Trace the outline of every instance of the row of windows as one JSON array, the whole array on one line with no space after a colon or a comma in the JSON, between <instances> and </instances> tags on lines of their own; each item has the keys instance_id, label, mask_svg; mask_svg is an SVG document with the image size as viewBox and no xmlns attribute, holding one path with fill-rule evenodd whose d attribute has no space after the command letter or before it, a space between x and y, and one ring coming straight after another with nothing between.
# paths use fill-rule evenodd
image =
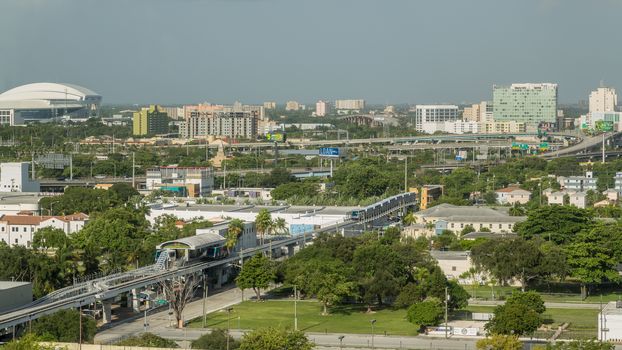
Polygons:
<instances>
[{"instance_id":1,"label":"row of windows","mask_svg":"<svg viewBox=\"0 0 622 350\"><path fill-rule=\"evenodd\" d=\"M450 226L451 229L457 228L457 224L453 223L451 223ZM460 223L459 228L461 229L465 228L465 224L464 223ZM479 229L481 229L485 227L485 225L483 224L479 224ZM503 228L503 224L498 224L498 229L502 229ZM488 224L488 228L492 229L493 228L493 224ZM507 225L508 229L512 229L512 224L509 224ZM474 226L473 224L472 226Z\"/></svg>"}]
</instances>

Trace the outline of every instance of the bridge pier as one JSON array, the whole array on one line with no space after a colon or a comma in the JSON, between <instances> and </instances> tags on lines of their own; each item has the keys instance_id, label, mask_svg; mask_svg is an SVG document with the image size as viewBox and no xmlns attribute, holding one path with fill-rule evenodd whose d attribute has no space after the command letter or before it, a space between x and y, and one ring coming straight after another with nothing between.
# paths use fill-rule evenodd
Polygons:
<instances>
[{"instance_id":1,"label":"bridge pier","mask_svg":"<svg viewBox=\"0 0 622 350\"><path fill-rule=\"evenodd\" d=\"M214 283L214 288L217 289L221 288L222 284L222 281L223 269L219 267L218 267L214 269L214 274L212 275L216 278L213 279Z\"/></svg>"},{"instance_id":2,"label":"bridge pier","mask_svg":"<svg viewBox=\"0 0 622 350\"><path fill-rule=\"evenodd\" d=\"M104 324L107 324L111 322L111 310L112 302L109 300L102 300L102 306L103 310L102 315L102 320Z\"/></svg>"},{"instance_id":3,"label":"bridge pier","mask_svg":"<svg viewBox=\"0 0 622 350\"><path fill-rule=\"evenodd\" d=\"M294 255L295 251L295 245L293 244L289 244L291 245L287 245L287 247L288 257L292 257Z\"/></svg>"},{"instance_id":4,"label":"bridge pier","mask_svg":"<svg viewBox=\"0 0 622 350\"><path fill-rule=\"evenodd\" d=\"M139 294L137 289L132 289L131 294L129 294L131 301L131 306L134 311L134 312L139 313L140 311L140 301L138 297L138 293Z\"/></svg>"}]
</instances>

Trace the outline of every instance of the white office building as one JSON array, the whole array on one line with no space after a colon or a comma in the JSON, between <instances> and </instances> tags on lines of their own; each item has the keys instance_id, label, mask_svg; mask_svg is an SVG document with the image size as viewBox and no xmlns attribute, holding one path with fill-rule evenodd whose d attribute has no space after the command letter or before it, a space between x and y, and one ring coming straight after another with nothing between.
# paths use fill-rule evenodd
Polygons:
<instances>
[{"instance_id":1,"label":"white office building","mask_svg":"<svg viewBox=\"0 0 622 350\"><path fill-rule=\"evenodd\" d=\"M563 188L567 190L577 191L578 192L582 191L597 190L597 178L593 177L593 172L587 170L585 176L558 177L558 181Z\"/></svg>"},{"instance_id":2,"label":"white office building","mask_svg":"<svg viewBox=\"0 0 622 350\"><path fill-rule=\"evenodd\" d=\"M616 92L614 88L605 87L601 87L596 90L591 92L589 96L589 113L600 112L614 112L617 105L617 96Z\"/></svg>"},{"instance_id":3,"label":"white office building","mask_svg":"<svg viewBox=\"0 0 622 350\"><path fill-rule=\"evenodd\" d=\"M67 234L71 234L79 231L85 226L89 219L88 215L81 213L64 216L44 216L22 215L3 215L0 219L0 241L4 242L11 246L21 245L30 248L32 245L34 234L40 229L46 227L50 227L62 230Z\"/></svg>"},{"instance_id":4,"label":"white office building","mask_svg":"<svg viewBox=\"0 0 622 350\"><path fill-rule=\"evenodd\" d=\"M159 168L148 169L146 173L146 186L147 190L160 190L170 192L181 197L196 197L210 195L214 185L214 174L211 168L205 167L188 167L164 166Z\"/></svg>"},{"instance_id":5,"label":"white office building","mask_svg":"<svg viewBox=\"0 0 622 350\"><path fill-rule=\"evenodd\" d=\"M24 162L19 162L15 163L4 163L0 164L0 192L40 192L40 186L39 182L30 179L30 163Z\"/></svg>"},{"instance_id":6,"label":"white office building","mask_svg":"<svg viewBox=\"0 0 622 350\"><path fill-rule=\"evenodd\" d=\"M433 133L442 127L440 124L447 122L455 122L460 120L458 106L454 105L416 105L415 114L415 128L417 132Z\"/></svg>"}]
</instances>

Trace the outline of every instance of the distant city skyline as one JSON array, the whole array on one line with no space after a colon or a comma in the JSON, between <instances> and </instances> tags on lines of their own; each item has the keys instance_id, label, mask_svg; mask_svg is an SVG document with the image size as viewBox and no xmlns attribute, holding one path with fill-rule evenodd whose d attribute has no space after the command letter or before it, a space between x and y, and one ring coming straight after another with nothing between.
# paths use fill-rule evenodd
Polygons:
<instances>
[{"instance_id":1,"label":"distant city skyline","mask_svg":"<svg viewBox=\"0 0 622 350\"><path fill-rule=\"evenodd\" d=\"M528 0L512 2L493 0L445 0L423 1L399 0L182 0L106 0L5 0L0 3L0 12L6 15L0 23L0 92L31 82L72 83L87 87L102 95L106 104L138 104L231 103L237 100L260 105L263 101L276 101L281 105L292 99L310 106L319 100L365 99L368 104L464 104L492 100L492 86L516 83L559 83L559 103L566 104L586 101L603 80L606 86L622 89L622 71L618 70L622 47L612 44L622 4L619 0Z\"/></svg>"}]
</instances>

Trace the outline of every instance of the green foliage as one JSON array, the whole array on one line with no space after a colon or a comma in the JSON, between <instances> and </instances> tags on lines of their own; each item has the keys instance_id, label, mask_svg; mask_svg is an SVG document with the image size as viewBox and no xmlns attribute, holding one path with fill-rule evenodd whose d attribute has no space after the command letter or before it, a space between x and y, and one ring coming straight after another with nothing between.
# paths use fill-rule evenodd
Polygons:
<instances>
[{"instance_id":1,"label":"green foliage","mask_svg":"<svg viewBox=\"0 0 622 350\"><path fill-rule=\"evenodd\" d=\"M470 193L474 191L477 178L477 174L472 169L466 168L459 168L454 170L451 174L447 175L442 179L442 183L444 186L444 194L448 197L453 198L466 199L469 197Z\"/></svg>"},{"instance_id":2,"label":"green foliage","mask_svg":"<svg viewBox=\"0 0 622 350\"><path fill-rule=\"evenodd\" d=\"M244 336L239 350L282 350L286 349L307 350L313 349L314 345L302 331L292 331L280 328L268 327L269 328L257 329L245 335Z\"/></svg>"},{"instance_id":3,"label":"green foliage","mask_svg":"<svg viewBox=\"0 0 622 350\"><path fill-rule=\"evenodd\" d=\"M396 297L399 293L400 286L404 285L407 274L405 269L405 265L400 255L395 252L391 247L377 243L369 244L360 246L355 250L352 261L352 265L355 271L361 290L361 297L370 305L373 300L377 300L378 304L383 304L383 299Z\"/></svg>"},{"instance_id":4,"label":"green foliage","mask_svg":"<svg viewBox=\"0 0 622 350\"><path fill-rule=\"evenodd\" d=\"M533 333L542 323L542 319L538 313L527 305L520 303L512 303L495 307L493 318L485 325L485 329L491 333L495 334L514 335L521 335Z\"/></svg>"},{"instance_id":5,"label":"green foliage","mask_svg":"<svg viewBox=\"0 0 622 350\"><path fill-rule=\"evenodd\" d=\"M75 343L79 342L79 326L80 321L79 311L72 309L61 310L51 315L44 316L32 322L32 332L43 340L52 341ZM94 338L96 330L96 321L90 317L82 316L82 339L86 342L92 342Z\"/></svg>"},{"instance_id":6,"label":"green foliage","mask_svg":"<svg viewBox=\"0 0 622 350\"><path fill-rule=\"evenodd\" d=\"M266 209L261 209L258 213L255 219L256 228L260 235L262 241L261 244L263 244L263 237L267 234L272 230L273 224L272 218L270 212Z\"/></svg>"},{"instance_id":7,"label":"green foliage","mask_svg":"<svg viewBox=\"0 0 622 350\"><path fill-rule=\"evenodd\" d=\"M128 183L116 183L108 189L109 195L115 198L114 201L118 203L126 203L131 197L135 196L139 196L139 192Z\"/></svg>"},{"instance_id":8,"label":"green foliage","mask_svg":"<svg viewBox=\"0 0 622 350\"><path fill-rule=\"evenodd\" d=\"M569 243L577 233L591 226L593 222L591 216L587 210L577 208L573 206L544 206L528 212L528 219L524 222L520 223L515 226L515 231L520 235L528 239L536 237L541 237L542 239L551 240L559 244Z\"/></svg>"},{"instance_id":9,"label":"green foliage","mask_svg":"<svg viewBox=\"0 0 622 350\"><path fill-rule=\"evenodd\" d=\"M37 230L34 234L32 245L34 249L42 249L46 250L52 248L56 249L66 247L70 244L70 240L67 236L63 230L57 228L49 227L44 227Z\"/></svg>"},{"instance_id":10,"label":"green foliage","mask_svg":"<svg viewBox=\"0 0 622 350\"><path fill-rule=\"evenodd\" d=\"M237 288L244 289L252 288L255 292L258 301L261 299L260 290L268 287L270 283L276 279L274 266L271 261L262 254L258 254L246 261L245 261L240 273L236 279Z\"/></svg>"},{"instance_id":11,"label":"green foliage","mask_svg":"<svg viewBox=\"0 0 622 350\"><path fill-rule=\"evenodd\" d=\"M530 309L535 311L536 313L541 314L545 312L546 308L543 300L541 296L537 293L533 291L529 291L527 292L515 292L507 299L506 304L507 305L521 304L526 306Z\"/></svg>"},{"instance_id":12,"label":"green foliage","mask_svg":"<svg viewBox=\"0 0 622 350\"><path fill-rule=\"evenodd\" d=\"M433 326L438 325L442 318L444 311L442 304L438 299L432 298L424 301L416 303L409 307L407 311L407 320L415 325L419 328L426 326Z\"/></svg>"},{"instance_id":13,"label":"green foliage","mask_svg":"<svg viewBox=\"0 0 622 350\"><path fill-rule=\"evenodd\" d=\"M197 339L193 341L191 345L193 349L223 350L227 350L227 338L229 338L229 349L238 349L240 346L240 342L236 341L234 338L227 334L225 330L221 329L215 329L208 333L203 335Z\"/></svg>"},{"instance_id":14,"label":"green foliage","mask_svg":"<svg viewBox=\"0 0 622 350\"><path fill-rule=\"evenodd\" d=\"M311 181L303 181L301 182L291 182L280 185L271 191L272 198L279 200L285 200L297 196L301 197L306 196L315 196L318 194L319 186L317 182Z\"/></svg>"},{"instance_id":15,"label":"green foliage","mask_svg":"<svg viewBox=\"0 0 622 350\"><path fill-rule=\"evenodd\" d=\"M496 334L489 337L478 340L475 347L479 350L523 350L523 344L519 341L518 336L510 335L502 335Z\"/></svg>"},{"instance_id":16,"label":"green foliage","mask_svg":"<svg viewBox=\"0 0 622 350\"><path fill-rule=\"evenodd\" d=\"M235 247L238 242L238 240L244 229L244 224L242 220L238 219L233 219L229 224L227 229L225 246L229 252Z\"/></svg>"},{"instance_id":17,"label":"green foliage","mask_svg":"<svg viewBox=\"0 0 622 350\"><path fill-rule=\"evenodd\" d=\"M336 185L335 187L340 196L344 197L359 198L357 199L384 195L390 193L396 193L403 188L403 178L402 173L398 172L395 164L383 162L375 162L374 159L368 158L358 161L354 161L343 164L334 171L333 179Z\"/></svg>"},{"instance_id":18,"label":"green foliage","mask_svg":"<svg viewBox=\"0 0 622 350\"><path fill-rule=\"evenodd\" d=\"M79 187L68 187L61 196L45 197L40 200L40 205L44 210L52 208L52 214L57 215L59 214L66 215L82 212L89 214L95 212L101 212L109 208L114 205L118 204L116 195L112 196L110 192L100 189L91 189Z\"/></svg>"},{"instance_id":19,"label":"green foliage","mask_svg":"<svg viewBox=\"0 0 622 350\"><path fill-rule=\"evenodd\" d=\"M115 345L122 346L133 346L144 347L167 348L179 348L176 342L159 336L152 333L145 333L122 340Z\"/></svg>"},{"instance_id":20,"label":"green foliage","mask_svg":"<svg viewBox=\"0 0 622 350\"><path fill-rule=\"evenodd\" d=\"M611 350L616 349L614 345L608 342L603 342L596 340L576 340L578 341L557 342L554 344L550 344L550 343L545 346L537 346L533 348L536 350Z\"/></svg>"},{"instance_id":21,"label":"green foliage","mask_svg":"<svg viewBox=\"0 0 622 350\"><path fill-rule=\"evenodd\" d=\"M13 340L0 347L1 350L61 350L67 348L60 348L50 345L43 345L39 343L42 341L39 337L31 334L28 334L23 337L18 339Z\"/></svg>"}]
</instances>

